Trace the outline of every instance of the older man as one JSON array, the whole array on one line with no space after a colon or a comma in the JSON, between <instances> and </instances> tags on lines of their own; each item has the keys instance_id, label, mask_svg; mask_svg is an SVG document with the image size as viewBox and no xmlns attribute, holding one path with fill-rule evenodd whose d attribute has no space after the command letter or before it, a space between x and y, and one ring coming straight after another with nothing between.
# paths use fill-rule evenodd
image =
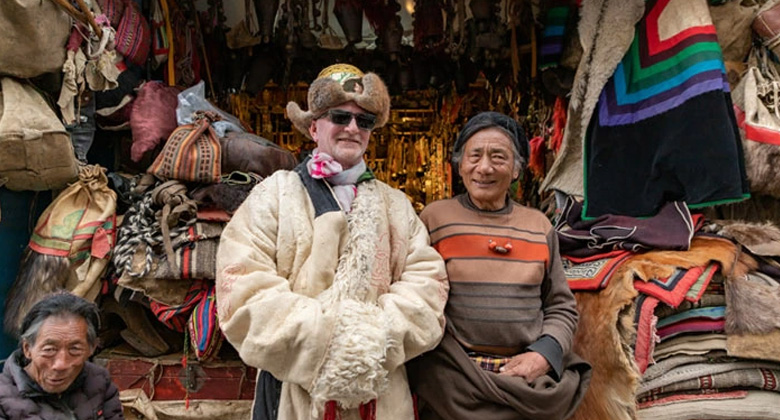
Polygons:
<instances>
[{"instance_id":1,"label":"older man","mask_svg":"<svg viewBox=\"0 0 780 420\"><path fill-rule=\"evenodd\" d=\"M318 144L312 156L292 171L279 171L257 186L224 229L217 257L217 301L222 331L247 364L261 368L252 419L414 419L413 400L408 387L404 362L436 346L443 334L443 312L448 290L443 260L429 244L428 234L404 194L375 179L363 159L372 131L388 121L390 102L386 87L378 76L345 64L325 68L308 89L308 111L302 111L296 103L289 103L286 110L295 127Z\"/></svg>"},{"instance_id":2,"label":"older man","mask_svg":"<svg viewBox=\"0 0 780 420\"><path fill-rule=\"evenodd\" d=\"M462 178L466 194L432 203L420 215L430 232L432 243L445 259L452 291L446 310L448 322L447 333L438 348L414 361L409 368L410 381L425 406L421 419L561 420L569 418L583 397L590 379L590 366L571 351L578 318L575 299L568 287L558 251L557 235L548 220L540 211L512 202L509 193L511 182L518 178L528 157L528 143L522 127L507 115L485 111L469 120L453 145L453 164Z\"/></svg>"},{"instance_id":3,"label":"older man","mask_svg":"<svg viewBox=\"0 0 780 420\"><path fill-rule=\"evenodd\" d=\"M95 419L122 419L123 415L117 388L112 382L106 369L87 361L97 346L98 311L95 304L69 293L58 293L49 296L35 304L22 321L20 347L6 361L0 381L0 419L80 420Z\"/></svg>"}]
</instances>

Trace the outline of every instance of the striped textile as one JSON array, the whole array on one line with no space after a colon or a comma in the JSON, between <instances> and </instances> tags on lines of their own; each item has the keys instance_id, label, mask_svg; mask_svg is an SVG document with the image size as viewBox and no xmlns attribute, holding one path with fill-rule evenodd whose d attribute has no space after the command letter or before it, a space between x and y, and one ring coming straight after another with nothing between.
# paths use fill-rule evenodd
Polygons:
<instances>
[{"instance_id":1,"label":"striped textile","mask_svg":"<svg viewBox=\"0 0 780 420\"><path fill-rule=\"evenodd\" d=\"M544 28L540 43L539 68L542 69L556 67L559 63L560 58L563 51L564 40L567 26L567 22L572 14L572 11L576 12L571 2L559 1L547 10L544 21Z\"/></svg>"},{"instance_id":2,"label":"striped textile","mask_svg":"<svg viewBox=\"0 0 780 420\"><path fill-rule=\"evenodd\" d=\"M723 60L716 33L705 1L669 0L647 1L647 13L637 26L634 41L602 92L599 102L599 121L602 126L609 126L629 124L661 114L682 104L693 97L709 91L729 92Z\"/></svg>"},{"instance_id":3,"label":"striped textile","mask_svg":"<svg viewBox=\"0 0 780 420\"><path fill-rule=\"evenodd\" d=\"M497 373L500 373L500 368L510 361L512 359L509 357L497 357L475 353L469 353L469 358L475 362L480 368L486 371Z\"/></svg>"},{"instance_id":4,"label":"striped textile","mask_svg":"<svg viewBox=\"0 0 780 420\"><path fill-rule=\"evenodd\" d=\"M582 218L589 219L607 214L648 217L656 214L666 202L685 201L691 209L742 200L749 197L743 154L730 96L722 55L706 0L647 0L644 18L637 23L632 44L600 93L595 113L586 132L583 151L585 200Z\"/></svg>"}]
</instances>

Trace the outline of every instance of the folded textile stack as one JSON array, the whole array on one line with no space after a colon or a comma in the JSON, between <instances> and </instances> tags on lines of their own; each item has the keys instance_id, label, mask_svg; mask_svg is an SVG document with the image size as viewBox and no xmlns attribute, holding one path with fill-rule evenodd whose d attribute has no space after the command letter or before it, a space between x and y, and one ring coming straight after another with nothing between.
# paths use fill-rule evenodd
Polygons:
<instances>
[{"instance_id":1,"label":"folded textile stack","mask_svg":"<svg viewBox=\"0 0 780 420\"><path fill-rule=\"evenodd\" d=\"M577 203L568 202L557 225L566 276L577 300L580 319L573 350L593 365L593 375L589 389L572 420L607 418L615 420L654 419L780 419L780 353L780 282L780 230L771 225L755 225L729 221L706 222L700 215L690 214L684 204L672 203L655 217L647 219L608 216L582 221Z\"/></svg>"},{"instance_id":2,"label":"folded textile stack","mask_svg":"<svg viewBox=\"0 0 780 420\"><path fill-rule=\"evenodd\" d=\"M634 317L637 334L634 349L635 362L642 375L637 393L638 419L699 419L704 415L709 419L780 419L780 381L780 357L777 353L780 334L780 280L777 256L780 234L774 226L758 226L729 222L719 222L708 225L704 230L721 235L733 241L740 251L734 270L720 271L715 263L688 269L679 269L667 279L634 283L640 293L634 303Z\"/></svg>"}]
</instances>

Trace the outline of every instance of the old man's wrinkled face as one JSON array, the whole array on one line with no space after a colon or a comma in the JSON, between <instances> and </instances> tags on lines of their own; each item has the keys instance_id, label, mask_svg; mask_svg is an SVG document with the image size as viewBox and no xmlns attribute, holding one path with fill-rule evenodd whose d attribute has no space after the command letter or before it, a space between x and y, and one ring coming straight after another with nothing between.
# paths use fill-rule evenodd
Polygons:
<instances>
[{"instance_id":1,"label":"old man's wrinkled face","mask_svg":"<svg viewBox=\"0 0 780 420\"><path fill-rule=\"evenodd\" d=\"M25 367L26 372L45 392L56 394L64 392L77 378L94 349L88 342L87 336L88 324L83 318L72 316L61 317L55 316L45 320L41 326L35 343L23 342L24 355L32 361Z\"/></svg>"},{"instance_id":2,"label":"old man's wrinkled face","mask_svg":"<svg viewBox=\"0 0 780 420\"><path fill-rule=\"evenodd\" d=\"M346 125L342 125L332 122L333 117L328 113L313 121L309 131L312 138L317 144L318 150L331 156L347 170L361 161L367 148L372 129L360 128L357 114L361 117L360 125L365 125L363 116L372 116L353 102L348 102L330 109L330 111L346 111L353 114Z\"/></svg>"},{"instance_id":3,"label":"old man's wrinkled face","mask_svg":"<svg viewBox=\"0 0 780 420\"><path fill-rule=\"evenodd\" d=\"M463 147L463 153L458 170L471 200L479 208L483 210L497 210L504 207L507 194L511 182L519 176L519 168L515 165L513 145L506 133L499 128L487 128L476 133L469 138Z\"/></svg>"}]
</instances>

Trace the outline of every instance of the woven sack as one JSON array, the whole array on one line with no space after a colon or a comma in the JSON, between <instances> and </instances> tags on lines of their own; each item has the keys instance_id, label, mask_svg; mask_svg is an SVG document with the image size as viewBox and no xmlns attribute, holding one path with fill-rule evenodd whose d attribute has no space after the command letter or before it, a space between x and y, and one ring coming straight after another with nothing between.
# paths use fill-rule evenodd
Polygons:
<instances>
[{"instance_id":1,"label":"woven sack","mask_svg":"<svg viewBox=\"0 0 780 420\"><path fill-rule=\"evenodd\" d=\"M204 183L216 183L220 181L221 173L221 148L219 139L211 123L219 119L216 113L197 111L193 123L180 126L173 131L159 154L147 172L161 178Z\"/></svg>"},{"instance_id":2,"label":"woven sack","mask_svg":"<svg viewBox=\"0 0 780 420\"><path fill-rule=\"evenodd\" d=\"M197 358L202 362L209 361L215 358L219 351L224 340L217 318L217 303L215 293L215 286L211 284L206 295L202 299L194 308L188 324L188 333L191 345Z\"/></svg>"},{"instance_id":3,"label":"woven sack","mask_svg":"<svg viewBox=\"0 0 780 420\"><path fill-rule=\"evenodd\" d=\"M123 0L97 0L100 10L108 19L113 29L118 27L124 13L125 5Z\"/></svg>"},{"instance_id":4,"label":"woven sack","mask_svg":"<svg viewBox=\"0 0 780 420\"><path fill-rule=\"evenodd\" d=\"M762 47L757 47L753 50L758 53L758 59L748 60L753 63L732 92L732 99L742 140L747 176L750 183L751 192L780 198L780 126L780 77L772 64L767 60Z\"/></svg>"},{"instance_id":5,"label":"woven sack","mask_svg":"<svg viewBox=\"0 0 780 420\"><path fill-rule=\"evenodd\" d=\"M136 3L132 0L124 0L124 12L116 31L115 44L116 51L123 55L127 61L140 65L145 64L147 58L151 47L151 29L148 22L139 9Z\"/></svg>"},{"instance_id":6,"label":"woven sack","mask_svg":"<svg viewBox=\"0 0 780 420\"><path fill-rule=\"evenodd\" d=\"M25 190L41 191L64 188L68 183L76 180L78 176L78 165L69 135L60 121L41 95L32 87L10 78L1 78L0 83L0 185L4 184L9 189L18 191Z\"/></svg>"},{"instance_id":7,"label":"woven sack","mask_svg":"<svg viewBox=\"0 0 780 420\"><path fill-rule=\"evenodd\" d=\"M10 75L22 78L29 78L52 72L59 72L63 65L66 56L65 45L70 35L71 25L70 17L57 5L53 1L29 0L0 0L0 75Z\"/></svg>"}]
</instances>

